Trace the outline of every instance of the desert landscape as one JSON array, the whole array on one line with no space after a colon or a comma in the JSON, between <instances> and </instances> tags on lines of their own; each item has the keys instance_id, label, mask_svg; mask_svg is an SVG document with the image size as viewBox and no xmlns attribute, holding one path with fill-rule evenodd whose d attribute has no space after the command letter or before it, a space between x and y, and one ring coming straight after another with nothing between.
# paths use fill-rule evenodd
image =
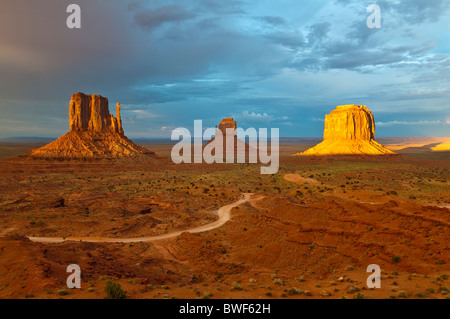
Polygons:
<instances>
[{"instance_id":1,"label":"desert landscape","mask_svg":"<svg viewBox=\"0 0 450 319\"><path fill-rule=\"evenodd\" d=\"M37 300L96 299L154 300L141 303L150 315L156 313L220 317L253 314L247 306L273 306L266 315L278 318L307 313L302 306L307 304L315 314L324 309L337 312L336 306L322 307L329 299L395 299L401 317L419 299L450 300L450 6L447 0L403 0L374 3L353 0L305 1L190 0L186 1L0 0L0 157L0 299L20 310L12 299ZM112 303L98 307L102 315L118 306L129 313L137 308ZM343 313L366 314L369 308L359 310L344 303ZM47 307L38 313L59 313ZM397 300L411 300L407 308ZM239 307L226 313L229 304Z\"/></svg>"},{"instance_id":2,"label":"desert landscape","mask_svg":"<svg viewBox=\"0 0 450 319\"><path fill-rule=\"evenodd\" d=\"M385 141L387 150L392 146L388 156L351 155L297 156L314 145L315 141L304 139L281 140L279 172L273 175L260 175L256 164L173 164L168 160L173 143L152 143L132 147L140 152L137 158L126 155L113 158L104 152L76 155L77 149L64 142L66 136L39 149L40 144L3 143L1 147L0 214L0 298L104 298L106 281L110 280L120 284L129 298L447 298L449 282L450 173L449 168L450 150L436 151L429 147L445 143L449 139L390 139ZM78 128L72 124L70 134L77 136L108 135L96 145L119 143L114 136L123 136L123 132L100 133L93 126L77 133ZM77 263L82 269L82 289L66 289L66 266ZM381 289L368 289L366 266L377 263L382 268ZM353 139L352 145L358 142L365 128L361 126ZM15 158L16 151L28 148L29 153ZM109 118L107 111L90 117ZM71 111L71 124L79 114ZM71 103L72 111L84 105Z\"/></svg>"}]
</instances>

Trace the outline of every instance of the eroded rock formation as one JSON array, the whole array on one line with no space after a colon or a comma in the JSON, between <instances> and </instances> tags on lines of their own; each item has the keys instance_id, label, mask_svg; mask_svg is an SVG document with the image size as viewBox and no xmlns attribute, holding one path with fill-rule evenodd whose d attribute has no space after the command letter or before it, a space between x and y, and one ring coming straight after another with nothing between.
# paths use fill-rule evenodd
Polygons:
<instances>
[{"instance_id":1,"label":"eroded rock formation","mask_svg":"<svg viewBox=\"0 0 450 319\"><path fill-rule=\"evenodd\" d=\"M98 95L87 95L79 92L72 95L69 108L70 126L70 131L84 132L88 131L95 132L103 132L110 131L114 133L123 134L122 124L120 116L120 104L117 102L117 110L116 117L109 113L109 104L108 99Z\"/></svg>"},{"instance_id":2,"label":"eroded rock formation","mask_svg":"<svg viewBox=\"0 0 450 319\"><path fill-rule=\"evenodd\" d=\"M227 128L228 129L232 129L234 133L237 128L236 121L234 121L232 117L227 117L229 118L224 118L219 124L219 129L225 137L226 133Z\"/></svg>"},{"instance_id":3,"label":"eroded rock formation","mask_svg":"<svg viewBox=\"0 0 450 319\"><path fill-rule=\"evenodd\" d=\"M117 103L116 118L109 111L109 104L108 99L98 95L87 95L79 92L72 95L69 106L70 131L55 141L41 148L32 151L29 156L36 158L50 158L73 159L95 158L148 157L157 157L154 153L141 146L135 144L124 135L120 113L120 104Z\"/></svg>"},{"instance_id":4,"label":"eroded rock formation","mask_svg":"<svg viewBox=\"0 0 450 319\"><path fill-rule=\"evenodd\" d=\"M363 105L344 105L339 106L329 114L325 116L325 120L324 141L312 148L304 152L296 155L382 155L395 154L374 140L375 136L375 124L373 115L369 109Z\"/></svg>"},{"instance_id":5,"label":"eroded rock formation","mask_svg":"<svg viewBox=\"0 0 450 319\"><path fill-rule=\"evenodd\" d=\"M250 150L254 150L248 144L238 138L236 130L237 126L236 121L231 117L227 117L229 118L225 118L220 122L218 128L216 125L216 136L210 141L206 144L209 145L214 146L215 150L211 153L225 156L231 155L235 156L239 154L245 155L249 155ZM227 154L227 141L232 144L233 154ZM220 133L223 138L222 147L219 147L219 143L217 142L216 138Z\"/></svg>"}]
</instances>

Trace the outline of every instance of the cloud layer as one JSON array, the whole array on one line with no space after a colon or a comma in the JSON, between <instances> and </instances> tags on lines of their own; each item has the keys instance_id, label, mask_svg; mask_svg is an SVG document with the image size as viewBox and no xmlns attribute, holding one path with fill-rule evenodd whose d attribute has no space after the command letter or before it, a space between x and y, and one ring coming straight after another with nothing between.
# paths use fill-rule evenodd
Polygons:
<instances>
[{"instance_id":1,"label":"cloud layer","mask_svg":"<svg viewBox=\"0 0 450 319\"><path fill-rule=\"evenodd\" d=\"M23 135L58 136L68 130L67 105L71 94L78 91L101 94L123 105L124 126L128 135L143 137L170 136L170 128L193 126L193 119L203 119L206 125L215 126L222 117L235 116L239 126L279 127L282 136L322 136L324 115L340 104L367 104L377 119L377 136L419 135L432 136L448 136L450 112L450 22L450 6L447 0L431 0L378 1L382 16L381 29L369 29L366 25L368 3L349 0L321 1L248 1L191 0L165 1L77 0L82 10L82 30L70 30L65 26L67 15L66 8L72 1L60 0L16 1L0 0L0 12L6 13L0 20L0 137Z\"/></svg>"}]
</instances>

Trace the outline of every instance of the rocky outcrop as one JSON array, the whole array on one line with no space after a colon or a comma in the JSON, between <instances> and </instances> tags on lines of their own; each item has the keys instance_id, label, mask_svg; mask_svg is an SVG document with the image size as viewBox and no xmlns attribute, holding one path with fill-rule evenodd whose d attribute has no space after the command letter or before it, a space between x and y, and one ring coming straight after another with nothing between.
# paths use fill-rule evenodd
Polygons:
<instances>
[{"instance_id":1,"label":"rocky outcrop","mask_svg":"<svg viewBox=\"0 0 450 319\"><path fill-rule=\"evenodd\" d=\"M118 126L117 130L119 134L124 134L124 132L122 126L122 122L120 112L120 107L121 109L120 103L117 103L116 106L116 114L117 124Z\"/></svg>"},{"instance_id":2,"label":"rocky outcrop","mask_svg":"<svg viewBox=\"0 0 450 319\"><path fill-rule=\"evenodd\" d=\"M375 136L375 125L374 118L370 110L365 105L344 105L339 106L329 114L325 116L325 120L324 141L302 153L296 155L384 155L395 154L374 140Z\"/></svg>"},{"instance_id":3,"label":"rocky outcrop","mask_svg":"<svg viewBox=\"0 0 450 319\"><path fill-rule=\"evenodd\" d=\"M116 118L109 111L109 104L108 99L98 95L87 95L79 92L72 95L69 106L70 131L55 141L41 148L31 151L29 157L41 158L77 159L96 158L146 158L150 157L157 158L155 154L147 149L134 143L124 135L120 113L120 104L117 102Z\"/></svg>"}]
</instances>

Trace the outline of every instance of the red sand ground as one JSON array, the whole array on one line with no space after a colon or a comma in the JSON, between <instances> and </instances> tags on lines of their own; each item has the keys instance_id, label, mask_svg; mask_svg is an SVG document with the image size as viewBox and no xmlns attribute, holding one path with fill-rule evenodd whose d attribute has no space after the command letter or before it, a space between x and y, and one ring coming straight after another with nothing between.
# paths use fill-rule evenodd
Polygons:
<instances>
[{"instance_id":1,"label":"red sand ground","mask_svg":"<svg viewBox=\"0 0 450 319\"><path fill-rule=\"evenodd\" d=\"M345 158L299 158L283 155L279 173L273 176L259 175L259 165L164 165L153 167L120 163L79 163L2 160L0 167L0 298L103 298L106 278L120 283L129 298L381 298L446 298L449 294L450 205L448 153L420 153L417 157L413 155L389 159ZM265 197L232 209L232 219L218 229L198 234L184 233L178 237L153 243L137 243L133 244L68 242L57 244L31 243L26 236L137 237L168 233L210 223L217 218L213 212L222 206L235 202L244 191ZM82 272L82 289L69 290L66 286L66 266L75 263L81 266ZM382 269L382 288L371 290L366 287L366 266L377 263ZM301 151L297 145L282 145L282 154L291 154ZM167 156L168 145L154 145L151 149L161 156Z\"/></svg>"}]
</instances>

